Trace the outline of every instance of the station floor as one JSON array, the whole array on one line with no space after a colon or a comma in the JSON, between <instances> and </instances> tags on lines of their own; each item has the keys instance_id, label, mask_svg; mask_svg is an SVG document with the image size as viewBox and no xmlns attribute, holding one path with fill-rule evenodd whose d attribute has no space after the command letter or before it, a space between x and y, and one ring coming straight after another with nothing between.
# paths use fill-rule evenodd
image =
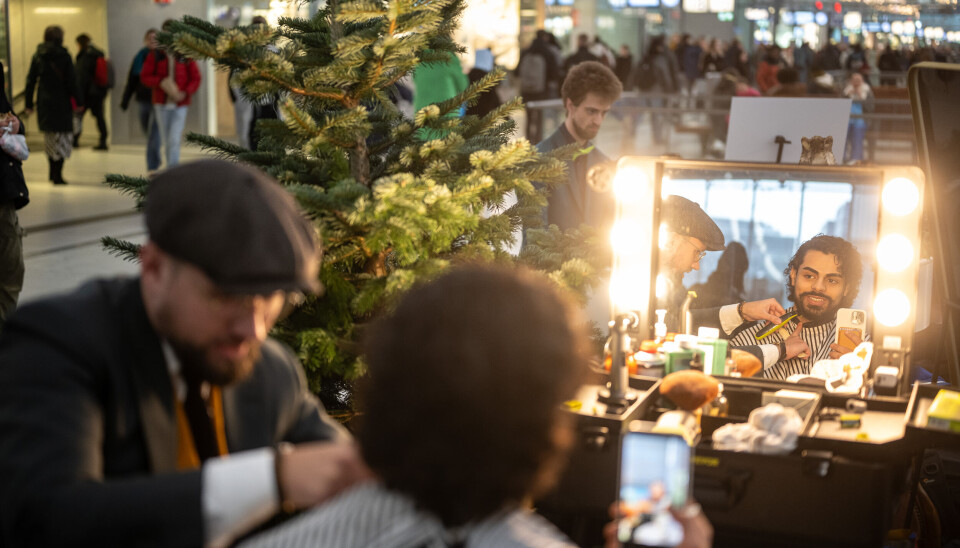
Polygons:
<instances>
[{"instance_id":1,"label":"station floor","mask_svg":"<svg viewBox=\"0 0 960 548\"><path fill-rule=\"evenodd\" d=\"M70 184L58 187L47 180L47 160L41 147L33 146L31 154L22 167L30 193L30 203L18 212L21 225L24 229L25 280L20 303L72 289L89 278L129 274L137 272L137 265L111 256L101 246L100 237L114 236L142 244L145 232L140 214L134 210L134 200L103 184L106 173L137 175L145 173L144 147L140 145L112 145L109 151L95 151L88 145L75 150L64 166L64 179ZM202 157L198 150L183 148L181 162Z\"/></svg>"}]
</instances>

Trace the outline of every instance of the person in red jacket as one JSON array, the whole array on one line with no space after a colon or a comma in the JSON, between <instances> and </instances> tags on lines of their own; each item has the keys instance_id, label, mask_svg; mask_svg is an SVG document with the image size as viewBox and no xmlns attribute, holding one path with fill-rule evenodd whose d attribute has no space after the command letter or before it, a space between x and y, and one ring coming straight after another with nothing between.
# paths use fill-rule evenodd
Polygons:
<instances>
[{"instance_id":1,"label":"person in red jacket","mask_svg":"<svg viewBox=\"0 0 960 548\"><path fill-rule=\"evenodd\" d=\"M201 75L195 62L161 46L146 55L140 77L141 83L152 89L152 100L155 117L158 121L167 169L179 163L181 140L186 118L187 110L192 97L201 84ZM163 24L163 31L169 32L169 20Z\"/></svg>"},{"instance_id":2,"label":"person in red jacket","mask_svg":"<svg viewBox=\"0 0 960 548\"><path fill-rule=\"evenodd\" d=\"M779 83L776 78L778 70L783 67L784 63L781 57L781 51L779 46L774 44L767 47L766 52L761 62L759 63L756 77L757 89L764 94Z\"/></svg>"}]
</instances>

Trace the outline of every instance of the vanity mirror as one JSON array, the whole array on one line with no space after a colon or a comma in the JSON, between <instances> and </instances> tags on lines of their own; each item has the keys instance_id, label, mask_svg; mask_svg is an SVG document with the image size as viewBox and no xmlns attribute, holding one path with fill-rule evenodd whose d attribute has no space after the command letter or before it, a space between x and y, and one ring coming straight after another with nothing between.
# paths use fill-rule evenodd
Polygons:
<instances>
[{"instance_id":1,"label":"vanity mirror","mask_svg":"<svg viewBox=\"0 0 960 548\"><path fill-rule=\"evenodd\" d=\"M688 161L634 157L621 158L613 185L618 204L618 217L611 234L615 260L610 283L611 308L614 319L630 312L638 318L632 336L644 340L655 338L656 309L692 288L698 292L688 307L702 309L772 298L787 308L791 306L786 269L800 245L821 233L851 242L862 258L862 273L857 280L843 280L848 291L860 284L856 296L842 307L866 312L850 316L865 319L865 329L874 343L873 369L880 365L895 367L901 387L909 383L909 356L915 328L926 324L930 305L918 301L921 266L920 215L922 210L924 177L915 167L836 167ZM816 267L796 264L794 284L808 311L825 309L834 316L841 300L826 288L831 282L828 262ZM670 196L680 196L698 204L724 235L725 251L707 251L712 247L687 226L696 223L685 216L677 230L668 204L679 202ZM811 270L824 279L806 284ZM680 330L675 318L668 330ZM758 376L772 376L766 367Z\"/></svg>"}]
</instances>

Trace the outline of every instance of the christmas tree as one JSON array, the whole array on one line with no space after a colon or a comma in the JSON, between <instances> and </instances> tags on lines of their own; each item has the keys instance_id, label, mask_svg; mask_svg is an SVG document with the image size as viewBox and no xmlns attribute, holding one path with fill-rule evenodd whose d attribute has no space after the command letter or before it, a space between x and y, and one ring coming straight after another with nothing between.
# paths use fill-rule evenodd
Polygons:
<instances>
[{"instance_id":1,"label":"christmas tree","mask_svg":"<svg viewBox=\"0 0 960 548\"><path fill-rule=\"evenodd\" d=\"M547 201L545 188L564 179L564 161L574 154L573 148L542 156L526 139L510 139L516 126L509 115L523 106L519 97L483 117L459 116L460 109L503 79L504 71L498 68L456 97L418 110L412 120L401 113L390 99L395 84L421 64L444 61L463 50L451 39L463 0L363 0L329 3L311 18L281 18L277 26L255 25L228 30L191 16L173 23L160 38L167 47L193 59L212 59L219 69L230 71L232 80L253 103L277 102L281 119L258 121L259 142L255 152L211 136L191 134L186 139L224 157L258 166L285 185L315 222L325 247L320 276L326 290L322 296L309 297L272 332L297 350L314 390L329 409L349 407L350 383L365 371L358 349L363 325L412 285L455 264L475 261L518 262L547 273L558 284L580 294L598 279L605 262L590 231L562 233L555 227L528 230L525 251L517 258L508 251L520 226L541 227L541 212ZM107 183L142 200L149 184L147 179L110 174ZM137 246L105 237L104 244L114 253L135 258ZM505 197L513 191L518 203L505 208Z\"/></svg>"}]
</instances>

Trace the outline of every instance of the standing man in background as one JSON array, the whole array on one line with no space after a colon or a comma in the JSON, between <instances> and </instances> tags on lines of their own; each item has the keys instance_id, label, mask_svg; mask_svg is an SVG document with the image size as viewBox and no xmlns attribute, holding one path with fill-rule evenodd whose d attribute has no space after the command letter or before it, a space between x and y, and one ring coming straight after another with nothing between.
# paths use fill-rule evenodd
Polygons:
<instances>
[{"instance_id":1,"label":"standing man in background","mask_svg":"<svg viewBox=\"0 0 960 548\"><path fill-rule=\"evenodd\" d=\"M90 37L86 34L80 34L76 39L78 50L76 61L77 86L83 95L83 109L79 115L79 123L75 129L74 135L73 146L78 148L84 114L89 110L96 120L99 134L99 143L93 150L108 150L107 142L108 134L104 111L104 103L108 89L104 82L98 82L97 72L99 63L105 63L105 55L101 50L92 45Z\"/></svg>"},{"instance_id":2,"label":"standing man in background","mask_svg":"<svg viewBox=\"0 0 960 548\"><path fill-rule=\"evenodd\" d=\"M144 36L144 47L136 54L129 71L120 106L123 111L127 110L131 98L135 97L138 107L138 119L142 130L147 139L146 158L148 173L160 169L161 162L160 149L161 141L158 123L156 118L153 114L152 97L152 89L141 82L140 76L146 56L157 48L157 29L151 27Z\"/></svg>"},{"instance_id":3,"label":"standing man in background","mask_svg":"<svg viewBox=\"0 0 960 548\"><path fill-rule=\"evenodd\" d=\"M609 161L608 157L598 150L592 141L597 135L605 118L622 93L622 85L612 70L597 61L586 61L571 67L560 91L566 113L566 120L550 137L537 145L538 152L545 153L575 143L580 147L581 151L567 164L568 182L554 187L548 199L548 204L543 213L545 225L556 225L562 230L579 228L581 224L587 224L599 230L608 229L614 220L615 204L612 192L601 192L588 186L587 173L592 166Z\"/></svg>"}]
</instances>

